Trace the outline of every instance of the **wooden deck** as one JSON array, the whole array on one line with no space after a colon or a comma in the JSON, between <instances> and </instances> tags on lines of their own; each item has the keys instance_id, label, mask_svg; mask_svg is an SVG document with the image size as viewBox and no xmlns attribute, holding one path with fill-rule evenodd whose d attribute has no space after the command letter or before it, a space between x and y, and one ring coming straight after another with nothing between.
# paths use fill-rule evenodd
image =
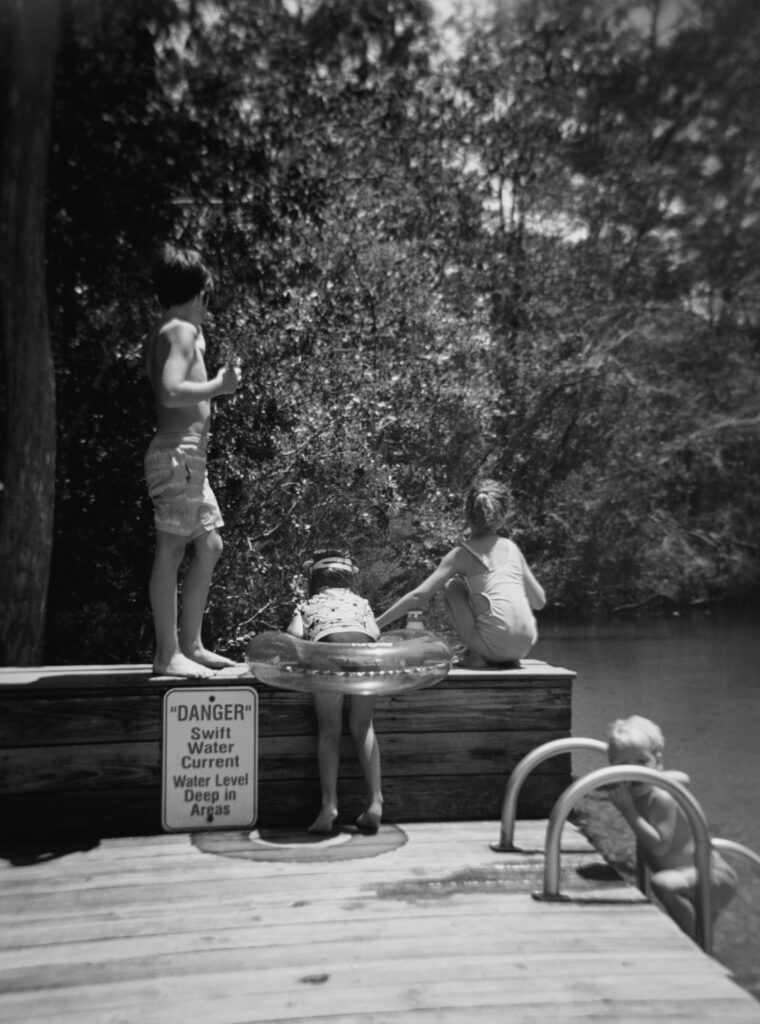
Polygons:
<instances>
[{"instance_id":1,"label":"wooden deck","mask_svg":"<svg viewBox=\"0 0 760 1024\"><path fill-rule=\"evenodd\" d=\"M573 898L560 904L535 901L530 892L541 887L545 822L519 822L515 838L522 854L496 854L488 846L499 837L497 821L387 825L373 838L346 832L319 843L303 832L206 833L103 839L91 848L0 848L0 1019L6 1024L240 1024L294 1020L304 1024L418 1024L630 1022L760 1024L760 1006L636 891L621 884L569 825L563 836L563 890Z\"/></svg>"}]
</instances>

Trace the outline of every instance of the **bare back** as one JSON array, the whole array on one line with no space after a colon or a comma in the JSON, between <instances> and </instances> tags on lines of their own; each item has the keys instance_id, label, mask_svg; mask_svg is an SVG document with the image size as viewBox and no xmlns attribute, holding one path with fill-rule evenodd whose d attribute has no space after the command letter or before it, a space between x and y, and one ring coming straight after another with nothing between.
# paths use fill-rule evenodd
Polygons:
<instances>
[{"instance_id":1,"label":"bare back","mask_svg":"<svg viewBox=\"0 0 760 1024\"><path fill-rule=\"evenodd\" d=\"M457 559L457 568L469 579L500 568L503 570L508 585L518 587L524 594L531 609L541 609L546 601L543 589L533 575L519 548L513 541L491 532L471 536L466 542L460 542ZM482 596L476 592L471 595L476 612L487 611L488 601L484 605Z\"/></svg>"},{"instance_id":2,"label":"bare back","mask_svg":"<svg viewBox=\"0 0 760 1024\"><path fill-rule=\"evenodd\" d=\"M144 347L145 369L151 383L156 401L157 419L156 427L159 434L206 434L209 425L211 412L211 400L207 399L182 405L168 404L167 393L167 375L180 372L188 382L205 383L208 378L204 359L205 351L205 340L201 329L186 321L173 318L158 323L147 338Z\"/></svg>"}]
</instances>

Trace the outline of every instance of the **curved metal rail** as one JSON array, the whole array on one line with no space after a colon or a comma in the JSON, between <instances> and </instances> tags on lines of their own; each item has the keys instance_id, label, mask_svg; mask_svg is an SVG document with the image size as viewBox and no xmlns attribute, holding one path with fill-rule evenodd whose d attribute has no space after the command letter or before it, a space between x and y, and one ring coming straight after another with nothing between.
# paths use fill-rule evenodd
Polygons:
<instances>
[{"instance_id":1,"label":"curved metal rail","mask_svg":"<svg viewBox=\"0 0 760 1024\"><path fill-rule=\"evenodd\" d=\"M686 817L692 831L695 847L695 863L697 871L696 898L696 940L707 954L712 954L712 914L710 880L710 858L711 842L704 813L699 803L684 785L667 777L662 771L641 766L622 765L606 767L593 771L570 785L556 802L550 816L545 843L544 885L541 898L559 900L560 852L560 842L562 829L575 804L585 795L601 786L624 782L646 782L664 789L675 798Z\"/></svg>"},{"instance_id":2,"label":"curved metal rail","mask_svg":"<svg viewBox=\"0 0 760 1024\"><path fill-rule=\"evenodd\" d=\"M759 870L760 870L760 856L752 850L744 845L734 841L722 838L713 837L711 840L712 847L721 852L725 852L739 855Z\"/></svg>"},{"instance_id":3,"label":"curved metal rail","mask_svg":"<svg viewBox=\"0 0 760 1024\"><path fill-rule=\"evenodd\" d=\"M513 842L518 798L522 787L529 774L541 763L560 754L584 750L588 750L606 754L607 746L606 742L590 738L563 738L540 745L523 757L513 770L508 781L502 806L500 836L498 843L490 843L490 848L496 852L514 852L516 849Z\"/></svg>"}]
</instances>

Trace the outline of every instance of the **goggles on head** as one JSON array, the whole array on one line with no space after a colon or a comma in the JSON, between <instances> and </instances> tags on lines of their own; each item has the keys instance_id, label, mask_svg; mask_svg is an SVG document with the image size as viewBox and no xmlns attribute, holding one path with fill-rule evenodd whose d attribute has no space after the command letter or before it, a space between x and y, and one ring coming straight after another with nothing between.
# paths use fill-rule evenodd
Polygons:
<instances>
[{"instance_id":1,"label":"goggles on head","mask_svg":"<svg viewBox=\"0 0 760 1024\"><path fill-rule=\"evenodd\" d=\"M352 574L358 573L358 568L353 561L349 558L337 556L328 556L310 564L309 567L310 572L319 569L330 569L348 572Z\"/></svg>"}]
</instances>

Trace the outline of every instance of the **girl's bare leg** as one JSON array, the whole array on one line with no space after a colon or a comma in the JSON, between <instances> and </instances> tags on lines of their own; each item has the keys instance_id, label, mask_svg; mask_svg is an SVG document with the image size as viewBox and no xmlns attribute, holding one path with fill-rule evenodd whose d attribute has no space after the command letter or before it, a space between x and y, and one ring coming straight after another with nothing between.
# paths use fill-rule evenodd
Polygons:
<instances>
[{"instance_id":1,"label":"girl's bare leg","mask_svg":"<svg viewBox=\"0 0 760 1024\"><path fill-rule=\"evenodd\" d=\"M452 624L467 645L469 654L464 664L474 667L480 667L489 664L487 649L483 644L477 631L475 620L475 615L470 598L470 593L464 580L454 576L446 585L444 589L444 601L447 613Z\"/></svg>"},{"instance_id":2,"label":"girl's bare leg","mask_svg":"<svg viewBox=\"0 0 760 1024\"><path fill-rule=\"evenodd\" d=\"M338 813L337 786L340 738L342 730L342 716L343 698L342 694L322 693L315 693L313 698L317 718L318 734L318 761L321 790L321 808L318 816L309 828L311 833L324 834L331 832Z\"/></svg>"},{"instance_id":3,"label":"girl's bare leg","mask_svg":"<svg viewBox=\"0 0 760 1024\"><path fill-rule=\"evenodd\" d=\"M357 820L359 827L377 830L382 822L383 799L381 785L381 772L379 748L372 720L372 716L376 698L372 696L357 696L351 696L349 711L349 728L357 748L358 758L364 775L367 788L368 802L367 806Z\"/></svg>"},{"instance_id":4,"label":"girl's bare leg","mask_svg":"<svg viewBox=\"0 0 760 1024\"><path fill-rule=\"evenodd\" d=\"M156 546L149 586L149 596L153 614L156 642L156 650L152 670L159 675L168 675L189 678L206 678L212 674L210 669L191 659L180 649L177 626L177 577L187 544L187 539L158 530L156 537Z\"/></svg>"},{"instance_id":5,"label":"girl's bare leg","mask_svg":"<svg viewBox=\"0 0 760 1024\"><path fill-rule=\"evenodd\" d=\"M205 612L207 597L214 568L221 554L223 546L221 537L216 530L211 530L195 539L193 557L186 573L182 590L182 606L179 629L179 641L181 650L185 656L200 665L212 670L220 669L235 664L232 660L209 651L204 648L201 634L203 617Z\"/></svg>"}]
</instances>

